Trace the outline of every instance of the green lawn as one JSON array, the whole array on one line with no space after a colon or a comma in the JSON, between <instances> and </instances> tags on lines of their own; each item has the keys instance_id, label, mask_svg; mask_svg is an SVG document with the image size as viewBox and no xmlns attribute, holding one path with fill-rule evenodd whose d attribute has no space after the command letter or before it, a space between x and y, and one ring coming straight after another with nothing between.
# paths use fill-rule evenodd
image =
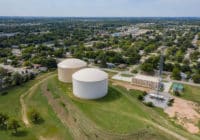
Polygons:
<instances>
[{"instance_id":1,"label":"green lawn","mask_svg":"<svg viewBox=\"0 0 200 140\"><path fill-rule=\"evenodd\" d=\"M54 76L45 81L49 90L52 94L54 99L66 98L69 102L76 106L83 114L82 118L84 119L87 118L94 124L96 128L109 133L120 134L130 134L134 136L133 139L150 140L174 140L174 138L157 127L154 125L162 126L187 138L192 140L196 140L200 139L200 135L192 135L187 132L181 127L175 124L173 120L167 117L167 115L160 109L147 107L142 103L137 100L138 95L142 92L133 90L129 91L121 87L115 86L109 86L109 91L107 96L102 99L90 101L86 100L81 100L73 96L72 91L72 85L63 83L58 81L57 76ZM36 88L31 91L33 93L30 98L26 97L25 103L26 103L28 107L28 111L35 109L40 112L44 122L39 125L34 125L32 124L30 128L26 128L21 121L22 128L21 137L17 137L11 136L9 132L0 131L0 139L7 140L35 140L42 136L45 138L52 138L62 140L68 140L73 139L68 129L61 122L57 117L50 105L48 105L47 99L43 96L41 88L41 83ZM45 74L40 76L36 79L27 83L23 86L11 88L6 96L0 96L0 108L2 113L6 113L13 118L21 120L21 108L19 100L20 96L31 88L32 86L49 75ZM194 101L200 103L199 88L190 87L185 86L185 93L182 97Z\"/></svg>"},{"instance_id":2,"label":"green lawn","mask_svg":"<svg viewBox=\"0 0 200 140\"><path fill-rule=\"evenodd\" d=\"M72 139L68 129L64 127L60 120L58 119L56 115L52 109L48 104L47 100L43 95L41 91L41 89L40 85L33 95L31 99L26 100L26 103L28 106L30 112L32 109L36 109L41 115L45 122L40 125L33 125L31 131L35 132L35 135L39 136L43 136L46 138L52 138L56 139L63 140L67 139L68 140Z\"/></svg>"},{"instance_id":3,"label":"green lawn","mask_svg":"<svg viewBox=\"0 0 200 140\"><path fill-rule=\"evenodd\" d=\"M21 95L27 91L31 86L35 84L47 75L42 75L40 76L34 80L20 86L16 87L14 87L8 90L8 94L3 96L0 95L0 108L1 112L8 114L11 117L15 117L13 118L20 119L21 117L21 112L20 108L21 110L20 101L19 102L20 95Z\"/></svg>"},{"instance_id":4,"label":"green lawn","mask_svg":"<svg viewBox=\"0 0 200 140\"><path fill-rule=\"evenodd\" d=\"M188 85L184 85L184 89L183 94L181 97L188 100L196 102L199 104L200 104L200 87L196 87Z\"/></svg>"},{"instance_id":5,"label":"green lawn","mask_svg":"<svg viewBox=\"0 0 200 140\"><path fill-rule=\"evenodd\" d=\"M3 96L0 96L0 112L8 114L11 118L14 118L20 121L21 126L20 131L20 135L22 136L15 137L17 136L12 136L10 132L8 131L0 131L0 140L38 140L40 136L46 137L57 138L60 140L65 140L65 138L70 139L68 140L72 139L67 128L64 127L61 122L60 122L51 108L48 104L46 99L41 93L40 86L39 86L33 91L33 95L31 99L26 102L30 108L34 108L41 113L41 115L45 121L42 124L38 125L33 125L29 128L25 127L21 120L21 114L20 95L21 95L28 91L32 86L40 81L49 75L50 74L44 74L40 76L39 76L34 80L27 83L19 87L14 87L8 90L8 94Z\"/></svg>"},{"instance_id":6,"label":"green lawn","mask_svg":"<svg viewBox=\"0 0 200 140\"><path fill-rule=\"evenodd\" d=\"M181 127L177 125L160 109L147 107L137 100L137 96L143 93L134 90L128 91L126 89L116 86L110 86L109 89L108 95L102 99L90 101L88 100L82 100L77 98L73 96L72 92L72 88L71 84L65 84L58 81L56 76L53 80L48 80L48 86L52 92L52 94L58 94L57 96L70 99L83 113L86 117L90 119L98 127L107 132L114 133L123 134L132 133L130 134L140 135L140 140L141 139L166 140L170 139L173 140L174 138L169 136L169 134L167 134L153 126L152 124L146 122L155 122L155 123L171 130L189 138L198 140L199 138L198 136L192 135L187 132ZM145 131L146 133L142 135L141 134Z\"/></svg>"}]
</instances>

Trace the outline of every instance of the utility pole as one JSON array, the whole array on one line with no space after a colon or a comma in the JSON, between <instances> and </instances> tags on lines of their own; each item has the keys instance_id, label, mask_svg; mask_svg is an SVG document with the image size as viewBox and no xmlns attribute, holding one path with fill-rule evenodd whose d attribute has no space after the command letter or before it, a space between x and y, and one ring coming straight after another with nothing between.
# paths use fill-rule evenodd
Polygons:
<instances>
[{"instance_id":1,"label":"utility pole","mask_svg":"<svg viewBox=\"0 0 200 140\"><path fill-rule=\"evenodd\" d=\"M162 46L161 50L161 54L160 58L159 67L158 75L159 79L158 83L157 94L159 94L161 85L162 85L162 77L163 69L164 57L164 53L163 55L165 48L165 46Z\"/></svg>"}]
</instances>

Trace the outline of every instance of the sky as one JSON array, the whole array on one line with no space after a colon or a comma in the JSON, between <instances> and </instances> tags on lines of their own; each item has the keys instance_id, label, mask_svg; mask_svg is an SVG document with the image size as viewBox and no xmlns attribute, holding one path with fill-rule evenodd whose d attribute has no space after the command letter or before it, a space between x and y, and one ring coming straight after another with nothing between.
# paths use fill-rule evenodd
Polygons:
<instances>
[{"instance_id":1,"label":"sky","mask_svg":"<svg viewBox=\"0 0 200 140\"><path fill-rule=\"evenodd\" d=\"M200 17L200 0L0 0L0 16L36 16L71 17Z\"/></svg>"}]
</instances>

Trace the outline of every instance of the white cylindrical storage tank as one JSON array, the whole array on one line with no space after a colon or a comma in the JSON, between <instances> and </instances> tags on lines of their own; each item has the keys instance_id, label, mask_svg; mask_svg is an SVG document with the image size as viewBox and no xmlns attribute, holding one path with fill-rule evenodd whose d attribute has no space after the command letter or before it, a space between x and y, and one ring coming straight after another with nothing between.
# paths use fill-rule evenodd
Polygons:
<instances>
[{"instance_id":1,"label":"white cylindrical storage tank","mask_svg":"<svg viewBox=\"0 0 200 140\"><path fill-rule=\"evenodd\" d=\"M72 59L67 59L58 64L58 79L63 82L67 83L71 83L72 81L72 77L73 73L74 73L79 70L83 68L86 68L87 67L87 63L79 59L78 59L70 58Z\"/></svg>"},{"instance_id":2,"label":"white cylindrical storage tank","mask_svg":"<svg viewBox=\"0 0 200 140\"><path fill-rule=\"evenodd\" d=\"M103 97L107 94L108 90L108 74L103 71L102 71L98 69L92 68L85 68L73 74L72 79L73 77L73 94L77 97L83 99L98 99Z\"/></svg>"}]
</instances>

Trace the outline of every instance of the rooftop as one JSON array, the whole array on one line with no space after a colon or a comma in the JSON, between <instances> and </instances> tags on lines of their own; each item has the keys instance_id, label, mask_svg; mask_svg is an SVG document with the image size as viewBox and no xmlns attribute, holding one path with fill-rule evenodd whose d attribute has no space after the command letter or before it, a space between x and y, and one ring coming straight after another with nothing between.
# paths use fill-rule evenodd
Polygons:
<instances>
[{"instance_id":1,"label":"rooftop","mask_svg":"<svg viewBox=\"0 0 200 140\"><path fill-rule=\"evenodd\" d=\"M134 77L133 78L142 80L155 82L159 82L159 78L157 77L150 76L138 74L139 75L137 75Z\"/></svg>"},{"instance_id":2,"label":"rooftop","mask_svg":"<svg viewBox=\"0 0 200 140\"><path fill-rule=\"evenodd\" d=\"M71 58L69 59L67 59L63 61L58 64L58 67L65 68L73 68L86 67L87 65L87 63L86 62L79 59Z\"/></svg>"},{"instance_id":3,"label":"rooftop","mask_svg":"<svg viewBox=\"0 0 200 140\"><path fill-rule=\"evenodd\" d=\"M176 83L173 84L173 89L178 89L182 90L184 88L182 84Z\"/></svg>"},{"instance_id":4,"label":"rooftop","mask_svg":"<svg viewBox=\"0 0 200 140\"><path fill-rule=\"evenodd\" d=\"M79 81L90 82L101 81L107 79L108 79L108 74L103 71L100 70L95 68L87 68L83 69L73 74L73 79L75 79Z\"/></svg>"}]
</instances>

